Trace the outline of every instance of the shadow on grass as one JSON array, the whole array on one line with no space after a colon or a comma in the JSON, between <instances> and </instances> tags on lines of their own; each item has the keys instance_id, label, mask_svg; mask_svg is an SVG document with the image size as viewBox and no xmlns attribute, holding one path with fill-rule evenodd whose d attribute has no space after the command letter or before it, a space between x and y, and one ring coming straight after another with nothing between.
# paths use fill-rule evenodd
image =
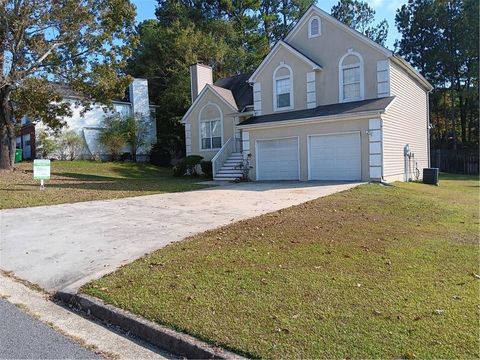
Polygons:
<instances>
[{"instance_id":1,"label":"shadow on grass","mask_svg":"<svg viewBox=\"0 0 480 360\"><path fill-rule=\"evenodd\" d=\"M135 192L144 192L163 193L189 191L206 188L208 186L196 184L193 182L173 179L169 179L161 181L157 179L122 179L108 178L105 180L88 181L82 178L79 182L68 183L46 182L46 189L58 190L95 191ZM38 188L39 184L24 183L17 185L24 187L23 189L0 189L1 190L21 192L32 190Z\"/></svg>"},{"instance_id":2,"label":"shadow on grass","mask_svg":"<svg viewBox=\"0 0 480 360\"><path fill-rule=\"evenodd\" d=\"M53 172L52 175L61 177L65 177L74 179L80 181L93 181L91 180L114 181L119 179L117 177L88 174L83 174L67 172Z\"/></svg>"}]
</instances>

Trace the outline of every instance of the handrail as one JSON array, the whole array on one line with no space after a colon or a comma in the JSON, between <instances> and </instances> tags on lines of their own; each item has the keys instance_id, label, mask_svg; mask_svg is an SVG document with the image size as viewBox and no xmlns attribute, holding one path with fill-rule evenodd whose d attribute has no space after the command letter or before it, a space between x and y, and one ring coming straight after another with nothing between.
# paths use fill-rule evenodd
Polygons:
<instances>
[{"instance_id":1,"label":"handrail","mask_svg":"<svg viewBox=\"0 0 480 360\"><path fill-rule=\"evenodd\" d=\"M232 154L234 149L233 148L234 143L232 141L232 137L230 137L223 145L219 151L217 153L212 159L212 171L213 177L215 177L217 173L217 169L220 169L228 158Z\"/></svg>"}]
</instances>

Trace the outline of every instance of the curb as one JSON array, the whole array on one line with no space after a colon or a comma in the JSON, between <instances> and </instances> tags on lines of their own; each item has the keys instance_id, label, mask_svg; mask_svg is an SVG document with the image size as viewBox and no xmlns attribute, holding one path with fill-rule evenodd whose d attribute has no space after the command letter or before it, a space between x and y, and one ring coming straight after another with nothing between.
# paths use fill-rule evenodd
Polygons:
<instances>
[{"instance_id":1,"label":"curb","mask_svg":"<svg viewBox=\"0 0 480 360\"><path fill-rule=\"evenodd\" d=\"M150 343L172 354L192 359L225 359L240 360L245 358L221 348L210 345L189 335L178 332L150 321L126 311L107 304L101 300L87 295L75 294L63 291L59 291L55 294L55 298L66 304L70 304L76 308L106 322L119 327L140 339Z\"/></svg>"}]
</instances>

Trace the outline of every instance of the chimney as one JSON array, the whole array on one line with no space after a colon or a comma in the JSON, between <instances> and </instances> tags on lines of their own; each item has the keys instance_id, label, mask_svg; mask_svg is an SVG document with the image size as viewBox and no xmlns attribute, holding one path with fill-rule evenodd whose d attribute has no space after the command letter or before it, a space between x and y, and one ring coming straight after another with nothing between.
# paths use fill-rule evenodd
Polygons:
<instances>
[{"instance_id":1,"label":"chimney","mask_svg":"<svg viewBox=\"0 0 480 360\"><path fill-rule=\"evenodd\" d=\"M134 78L132 82L129 87L129 95L130 101L132 105L132 114L140 114L143 116L149 116L150 114L149 98L148 89L148 82L146 79Z\"/></svg>"},{"instance_id":2,"label":"chimney","mask_svg":"<svg viewBox=\"0 0 480 360\"><path fill-rule=\"evenodd\" d=\"M191 98L193 103L205 86L208 84L213 85L213 73L211 67L203 64L198 63L190 66L191 88Z\"/></svg>"}]
</instances>

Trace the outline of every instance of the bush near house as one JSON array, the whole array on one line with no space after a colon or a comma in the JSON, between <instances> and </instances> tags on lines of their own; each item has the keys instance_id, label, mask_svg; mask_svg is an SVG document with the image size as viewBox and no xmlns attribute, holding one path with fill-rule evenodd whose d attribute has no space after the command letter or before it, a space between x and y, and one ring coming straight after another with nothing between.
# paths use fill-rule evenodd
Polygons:
<instances>
[{"instance_id":1,"label":"bush near house","mask_svg":"<svg viewBox=\"0 0 480 360\"><path fill-rule=\"evenodd\" d=\"M179 177L187 175L193 177L198 176L197 167L200 165L203 158L202 156L194 155L189 155L181 160L174 166L173 171L174 176Z\"/></svg>"},{"instance_id":2,"label":"bush near house","mask_svg":"<svg viewBox=\"0 0 480 360\"><path fill-rule=\"evenodd\" d=\"M213 176L213 171L212 162L210 161L201 161L201 163L200 163L203 175L207 177L208 178L212 178Z\"/></svg>"},{"instance_id":3,"label":"bush near house","mask_svg":"<svg viewBox=\"0 0 480 360\"><path fill-rule=\"evenodd\" d=\"M126 145L129 149L131 158L135 163L137 160L137 155L140 150L145 147L150 147L153 140L150 133L151 127L151 120L139 114L125 117L117 114L104 118L100 132L99 141L104 147L110 155L113 162L119 160L122 154L122 150Z\"/></svg>"},{"instance_id":4,"label":"bush near house","mask_svg":"<svg viewBox=\"0 0 480 360\"><path fill-rule=\"evenodd\" d=\"M397 183L393 186L368 185L203 233L170 245L84 287L82 291L136 314L254 358L446 358L476 359L480 357L480 331L478 326L480 285L478 265L479 220L478 213L478 178L443 175L439 187L415 183Z\"/></svg>"}]
</instances>

